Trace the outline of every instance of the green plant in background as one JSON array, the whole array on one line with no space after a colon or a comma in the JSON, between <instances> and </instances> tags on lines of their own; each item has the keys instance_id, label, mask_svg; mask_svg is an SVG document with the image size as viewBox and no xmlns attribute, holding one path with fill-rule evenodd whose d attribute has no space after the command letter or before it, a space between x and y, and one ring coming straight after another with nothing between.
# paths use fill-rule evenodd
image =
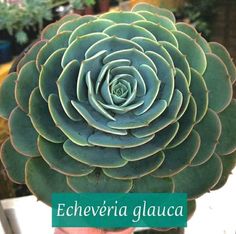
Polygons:
<instances>
[{"instance_id":1,"label":"green plant in background","mask_svg":"<svg viewBox=\"0 0 236 234\"><path fill-rule=\"evenodd\" d=\"M209 43L191 26L185 23L176 23L173 15L170 11L145 4L138 4L129 12L117 12L107 13L97 16L88 16L68 15L59 21L48 26L41 32L41 38L25 55L18 64L17 71L10 74L1 87L0 92L0 115L8 120L10 131L10 139L6 140L1 150L1 158L10 178L17 183L26 183L31 192L44 202L50 205L51 193L57 192L187 192L189 201L189 207L193 210L197 198L205 193L223 186L236 163L236 102L232 97L232 86L236 78L235 67L226 49L218 43Z\"/></svg>"},{"instance_id":2,"label":"green plant in background","mask_svg":"<svg viewBox=\"0 0 236 234\"><path fill-rule=\"evenodd\" d=\"M182 15L182 17L185 17L189 19L191 23L195 26L197 30L201 32L206 38L210 38L211 32L211 24L215 14L215 7L218 1L219 0L190 0L186 2L186 4L176 13Z\"/></svg>"},{"instance_id":3,"label":"green plant in background","mask_svg":"<svg viewBox=\"0 0 236 234\"><path fill-rule=\"evenodd\" d=\"M9 34L15 36L16 40L19 44L24 44L28 42L28 36L26 30L33 28L36 32L41 31L44 21L48 21L52 20L53 15L51 10L56 7L60 6L64 4L70 4L72 8L76 9L80 9L87 5L91 5L96 2L93 0L69 0L65 1L45 0L23 0L22 3L16 4L9 4L5 2L0 2L0 30L7 30Z\"/></svg>"}]
</instances>

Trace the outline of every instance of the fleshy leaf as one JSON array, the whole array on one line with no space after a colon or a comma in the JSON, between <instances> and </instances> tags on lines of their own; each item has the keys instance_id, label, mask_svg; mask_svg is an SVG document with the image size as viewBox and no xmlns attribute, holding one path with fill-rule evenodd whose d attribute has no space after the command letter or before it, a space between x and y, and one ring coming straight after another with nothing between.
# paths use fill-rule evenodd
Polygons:
<instances>
[{"instance_id":1,"label":"fleshy leaf","mask_svg":"<svg viewBox=\"0 0 236 234\"><path fill-rule=\"evenodd\" d=\"M162 130L158 132L152 140L147 143L140 146L134 148L122 149L121 150L121 154L123 158L129 161L134 161L146 158L160 151L166 147L169 143L175 136L177 132L179 127L179 123L175 123L168 126Z\"/></svg>"},{"instance_id":2,"label":"fleshy leaf","mask_svg":"<svg viewBox=\"0 0 236 234\"><path fill-rule=\"evenodd\" d=\"M21 154L15 150L11 143L9 139L8 139L2 144L1 149L1 159L5 169L6 169L8 175L15 183L19 183L21 184L25 183L25 167L26 163L29 158L24 155Z\"/></svg>"},{"instance_id":3,"label":"fleshy leaf","mask_svg":"<svg viewBox=\"0 0 236 234\"><path fill-rule=\"evenodd\" d=\"M29 62L22 67L18 75L15 88L15 94L16 100L19 106L24 112L28 113L29 111L29 99L30 95L34 88L38 86L38 79L39 75L38 71L36 67L35 61L30 61L32 62Z\"/></svg>"},{"instance_id":4,"label":"fleshy leaf","mask_svg":"<svg viewBox=\"0 0 236 234\"><path fill-rule=\"evenodd\" d=\"M233 99L230 104L224 111L219 114L219 116L222 126L222 132L219 140L219 144L217 145L216 152L220 155L224 155L229 154L235 151L236 147L236 133L235 135L236 129L236 122L235 124L236 118L236 100L234 99Z\"/></svg>"},{"instance_id":5,"label":"fleshy leaf","mask_svg":"<svg viewBox=\"0 0 236 234\"><path fill-rule=\"evenodd\" d=\"M111 148L99 147L95 146L91 147L80 146L75 144L69 140L67 140L64 144L64 149L72 158L88 165L93 166L105 168L114 168L123 166L128 162L122 158L120 154L120 150L116 148Z\"/></svg>"},{"instance_id":6,"label":"fleshy leaf","mask_svg":"<svg viewBox=\"0 0 236 234\"><path fill-rule=\"evenodd\" d=\"M229 74L230 76L231 82L234 83L236 79L236 68L231 58L229 53L226 49L225 47L220 44L216 42L210 42L209 44L213 53L220 57L226 66Z\"/></svg>"},{"instance_id":7,"label":"fleshy leaf","mask_svg":"<svg viewBox=\"0 0 236 234\"><path fill-rule=\"evenodd\" d=\"M15 90L15 82L17 78L17 73L12 73L8 75L3 82L0 87L0 116L7 119L8 117L9 119L10 114L12 111L17 105L15 98L14 92Z\"/></svg>"},{"instance_id":8,"label":"fleshy leaf","mask_svg":"<svg viewBox=\"0 0 236 234\"><path fill-rule=\"evenodd\" d=\"M61 130L56 127L49 112L48 104L42 97L38 88L35 88L33 92L31 94L29 102L30 107L29 108L29 115L32 123L35 129L41 136L50 141L56 143L64 142L66 139L65 135L61 132Z\"/></svg>"},{"instance_id":9,"label":"fleshy leaf","mask_svg":"<svg viewBox=\"0 0 236 234\"><path fill-rule=\"evenodd\" d=\"M205 162L212 156L215 151L216 146L218 142L221 132L221 124L220 120L218 116L215 112L210 109L208 109L208 111L205 116L200 123L195 126L194 128L198 133L199 134L201 139L201 143L200 148L197 154L191 164L192 165L194 166L199 165Z\"/></svg>"},{"instance_id":10,"label":"fleshy leaf","mask_svg":"<svg viewBox=\"0 0 236 234\"><path fill-rule=\"evenodd\" d=\"M103 172L108 176L113 178L122 179L132 179L139 178L143 176L147 175L154 171L163 163L164 159L165 158L163 153L159 152L153 156L147 158L132 162L128 162L125 166L118 168L103 168Z\"/></svg>"},{"instance_id":11,"label":"fleshy leaf","mask_svg":"<svg viewBox=\"0 0 236 234\"><path fill-rule=\"evenodd\" d=\"M146 193L147 191L151 193L170 193L174 191L174 186L173 182L171 178L156 178L152 176L148 175L141 178L134 180L133 181L133 187L131 191L129 192L140 193Z\"/></svg>"},{"instance_id":12,"label":"fleshy leaf","mask_svg":"<svg viewBox=\"0 0 236 234\"><path fill-rule=\"evenodd\" d=\"M37 199L42 201L47 204L51 206L51 197L52 193L67 193L71 192L71 190L68 186L66 181L66 177L63 175L50 168L46 162L41 158L32 158L27 162L26 167L26 183L31 192L37 197Z\"/></svg>"},{"instance_id":13,"label":"fleshy leaf","mask_svg":"<svg viewBox=\"0 0 236 234\"><path fill-rule=\"evenodd\" d=\"M48 141L41 137L39 137L38 140L38 145L40 153L45 161L48 163L51 168L59 172L60 173L67 175L76 176L82 176L87 175L93 171L94 167L86 165L80 162L79 162L71 157L65 152L63 148L63 144L56 144Z\"/></svg>"},{"instance_id":14,"label":"fleshy leaf","mask_svg":"<svg viewBox=\"0 0 236 234\"><path fill-rule=\"evenodd\" d=\"M222 163L219 157L215 155L208 160L208 161L203 164L199 166L192 167L188 167L173 177L173 179L175 186L175 192L180 193L187 193L188 195L188 199L195 199L203 194L207 192L216 185L220 178L223 170Z\"/></svg>"},{"instance_id":15,"label":"fleshy leaf","mask_svg":"<svg viewBox=\"0 0 236 234\"><path fill-rule=\"evenodd\" d=\"M223 186L224 186L227 181L229 176L231 175L232 171L236 165L236 152L231 153L233 154L228 155L220 156L222 163L223 167L223 171L219 181L218 182L212 189L213 190L219 189Z\"/></svg>"},{"instance_id":16,"label":"fleshy leaf","mask_svg":"<svg viewBox=\"0 0 236 234\"><path fill-rule=\"evenodd\" d=\"M129 192L132 187L132 180L120 180L111 178L106 176L101 170L97 169L92 173L87 176L77 177L67 177L68 185L76 192L85 192L102 193L106 190L106 193L120 193Z\"/></svg>"},{"instance_id":17,"label":"fleshy leaf","mask_svg":"<svg viewBox=\"0 0 236 234\"><path fill-rule=\"evenodd\" d=\"M39 78L39 87L41 94L45 101L48 101L48 96L49 98L50 94L58 94L58 92L56 82L58 79L62 71L61 62L62 57L65 51L65 48L64 48L56 50L54 53L53 52L42 67Z\"/></svg>"},{"instance_id":18,"label":"fleshy leaf","mask_svg":"<svg viewBox=\"0 0 236 234\"><path fill-rule=\"evenodd\" d=\"M209 93L209 108L217 112L220 112L224 110L229 104L232 98L232 87L229 75L226 67L222 61L219 57L213 54L206 54L207 62L207 67L205 72L203 75L203 77L206 83ZM224 92L221 91L224 90Z\"/></svg>"},{"instance_id":19,"label":"fleshy leaf","mask_svg":"<svg viewBox=\"0 0 236 234\"><path fill-rule=\"evenodd\" d=\"M192 77L190 86L190 90L193 97L196 103L197 107L197 111L196 122L200 122L206 113L207 112L208 104L208 92L206 84L203 78L198 72L193 69L191 69L191 77Z\"/></svg>"},{"instance_id":20,"label":"fleshy leaf","mask_svg":"<svg viewBox=\"0 0 236 234\"><path fill-rule=\"evenodd\" d=\"M200 146L200 138L198 134L194 131L192 131L192 132L184 142L172 149L167 149L163 151L165 155L165 159L163 163L157 170L152 173L152 176L157 177L167 177L172 176L179 173L190 164L193 159L198 151L198 150Z\"/></svg>"},{"instance_id":21,"label":"fleshy leaf","mask_svg":"<svg viewBox=\"0 0 236 234\"><path fill-rule=\"evenodd\" d=\"M175 23L175 18L174 14L170 11L166 9L162 8L158 8L154 6L147 3L139 3L137 4L133 7L131 11L136 12L143 11L152 12L154 14L158 14L164 16L168 18L173 22Z\"/></svg>"},{"instance_id":22,"label":"fleshy leaf","mask_svg":"<svg viewBox=\"0 0 236 234\"><path fill-rule=\"evenodd\" d=\"M88 141L88 137L93 131L93 129L87 125L87 124L82 121L74 121L68 118L68 117L64 112L59 99L59 97L53 94L49 96L48 104L49 106L49 111L56 126L72 141L76 144L83 146L87 146L90 145Z\"/></svg>"},{"instance_id":23,"label":"fleshy leaf","mask_svg":"<svg viewBox=\"0 0 236 234\"><path fill-rule=\"evenodd\" d=\"M37 139L38 135L33 126L30 119L26 114L26 113L22 111L19 107L16 107L11 113L9 120L10 135L11 141L15 149L20 153L27 156L32 157L36 157L40 155L38 151L37 144Z\"/></svg>"}]
</instances>

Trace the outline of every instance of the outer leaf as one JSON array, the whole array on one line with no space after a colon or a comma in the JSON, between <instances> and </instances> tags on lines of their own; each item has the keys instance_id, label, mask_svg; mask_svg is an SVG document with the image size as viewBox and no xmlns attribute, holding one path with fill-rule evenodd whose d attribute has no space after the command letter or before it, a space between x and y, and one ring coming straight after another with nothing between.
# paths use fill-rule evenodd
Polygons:
<instances>
[{"instance_id":1,"label":"outer leaf","mask_svg":"<svg viewBox=\"0 0 236 234\"><path fill-rule=\"evenodd\" d=\"M67 177L68 185L76 192L87 192L100 193L104 192L109 193L116 193L129 192L132 187L132 180L119 180L108 177L100 170L98 169L92 173L87 176L77 177Z\"/></svg>"},{"instance_id":2,"label":"outer leaf","mask_svg":"<svg viewBox=\"0 0 236 234\"><path fill-rule=\"evenodd\" d=\"M36 66L35 61L30 61L32 62L29 62L22 67L19 73L16 83L15 90L15 94L16 100L19 106L24 112L28 113L29 111L29 98L31 93L34 88L38 86L38 78L39 74L37 69Z\"/></svg>"},{"instance_id":3,"label":"outer leaf","mask_svg":"<svg viewBox=\"0 0 236 234\"><path fill-rule=\"evenodd\" d=\"M113 168L125 166L124 165L128 162L125 160L121 157L119 149L115 148L106 148L94 146L90 147L80 146L75 144L69 140L67 140L64 144L64 149L68 155L69 154L74 159L91 166L93 166L105 168Z\"/></svg>"},{"instance_id":4,"label":"outer leaf","mask_svg":"<svg viewBox=\"0 0 236 234\"><path fill-rule=\"evenodd\" d=\"M149 174L157 169L163 163L164 159L164 155L161 151L153 156L140 160L132 162L128 162L125 166L118 168L107 168L103 169L103 172L108 176L113 178L122 179L134 179L142 177Z\"/></svg>"},{"instance_id":5,"label":"outer leaf","mask_svg":"<svg viewBox=\"0 0 236 234\"><path fill-rule=\"evenodd\" d=\"M71 192L71 191L67 185L65 176L57 172L50 168L46 162L41 158L32 158L27 162L26 167L26 183L31 192L40 200L49 205L51 205L51 197L52 193L56 193Z\"/></svg>"},{"instance_id":6,"label":"outer leaf","mask_svg":"<svg viewBox=\"0 0 236 234\"><path fill-rule=\"evenodd\" d=\"M8 139L2 144L1 149L1 159L5 169L6 169L8 175L15 183L19 183L21 184L25 183L25 167L26 163L29 158L21 154L14 149L9 139Z\"/></svg>"},{"instance_id":7,"label":"outer leaf","mask_svg":"<svg viewBox=\"0 0 236 234\"><path fill-rule=\"evenodd\" d=\"M226 66L229 74L230 76L231 82L234 83L236 79L236 68L231 58L229 53L228 52L225 47L218 43L214 42L210 42L209 44L213 53L220 57Z\"/></svg>"},{"instance_id":8,"label":"outer leaf","mask_svg":"<svg viewBox=\"0 0 236 234\"><path fill-rule=\"evenodd\" d=\"M18 107L16 107L11 113L9 120L10 136L12 144L17 151L24 155L30 156L31 157L35 157L39 156L39 154L37 146L37 139L38 135L33 126L31 122L29 117Z\"/></svg>"},{"instance_id":9,"label":"outer leaf","mask_svg":"<svg viewBox=\"0 0 236 234\"><path fill-rule=\"evenodd\" d=\"M12 110L17 106L14 94L15 86L15 82L17 78L17 73L11 73L5 79L0 87L0 116L7 119L9 116Z\"/></svg>"},{"instance_id":10,"label":"outer leaf","mask_svg":"<svg viewBox=\"0 0 236 234\"><path fill-rule=\"evenodd\" d=\"M45 101L42 97L38 88L35 88L33 92L31 94L29 102L30 107L29 110L29 115L32 123L36 131L42 136L46 139L52 142L57 143L64 142L66 139L65 135L61 132L61 130L56 127L49 112L48 104Z\"/></svg>"},{"instance_id":11,"label":"outer leaf","mask_svg":"<svg viewBox=\"0 0 236 234\"><path fill-rule=\"evenodd\" d=\"M223 186L224 186L228 179L232 171L236 165L236 152L231 153L233 154L221 156L220 157L222 161L223 167L223 171L220 179L216 185L211 189L214 190L219 189Z\"/></svg>"},{"instance_id":12,"label":"outer leaf","mask_svg":"<svg viewBox=\"0 0 236 234\"><path fill-rule=\"evenodd\" d=\"M88 166L77 161L72 158L67 154L66 153L63 148L63 144L58 144L52 143L48 141L41 137L39 137L38 140L38 144L39 150L43 158L49 165L52 168L60 173L67 175L76 176L82 176L86 175L90 173L94 170L94 167Z\"/></svg>"},{"instance_id":13,"label":"outer leaf","mask_svg":"<svg viewBox=\"0 0 236 234\"><path fill-rule=\"evenodd\" d=\"M235 124L236 118L236 100L234 99L233 99L228 107L222 112L219 115L222 126L222 133L220 137L218 147L217 145L216 152L220 155L226 155L231 153L235 151L236 147L236 133L235 135L236 129L236 122Z\"/></svg>"},{"instance_id":14,"label":"outer leaf","mask_svg":"<svg viewBox=\"0 0 236 234\"><path fill-rule=\"evenodd\" d=\"M170 193L174 191L174 186L173 182L171 178L156 178L152 176L148 175L146 176L145 176L136 180L133 180L133 187L131 191L131 192L140 193L146 193L147 191L151 193Z\"/></svg>"},{"instance_id":15,"label":"outer leaf","mask_svg":"<svg viewBox=\"0 0 236 234\"><path fill-rule=\"evenodd\" d=\"M222 163L219 157L215 155L214 156L210 158L207 162L199 166L193 167L188 167L184 170L173 177L174 182L175 186L175 192L180 192L188 193L188 198L190 199L194 199L200 196L208 191L216 185L220 178L223 170Z\"/></svg>"},{"instance_id":16,"label":"outer leaf","mask_svg":"<svg viewBox=\"0 0 236 234\"><path fill-rule=\"evenodd\" d=\"M192 132L189 136L183 143L172 149L168 149L164 150L165 158L164 162L163 163L157 170L152 173L152 176L157 177L168 177L177 174L189 165L195 156L199 148L200 144L200 138L198 134L194 131L192 131Z\"/></svg>"},{"instance_id":17,"label":"outer leaf","mask_svg":"<svg viewBox=\"0 0 236 234\"><path fill-rule=\"evenodd\" d=\"M229 104L232 98L232 85L226 67L222 61L219 57L213 54L206 54L207 62L207 67L205 72L203 75L203 77L206 83L209 93L209 107L213 110L217 112L220 112L224 110ZM221 91L224 90L224 92Z\"/></svg>"},{"instance_id":18,"label":"outer leaf","mask_svg":"<svg viewBox=\"0 0 236 234\"><path fill-rule=\"evenodd\" d=\"M215 151L216 146L218 142L221 132L221 124L220 120L218 116L215 112L210 109L208 109L208 111L205 116L199 124L194 127L194 128L200 136L201 140L201 143L200 148L197 154L191 164L192 165L194 166L199 165L207 161L212 156Z\"/></svg>"}]
</instances>

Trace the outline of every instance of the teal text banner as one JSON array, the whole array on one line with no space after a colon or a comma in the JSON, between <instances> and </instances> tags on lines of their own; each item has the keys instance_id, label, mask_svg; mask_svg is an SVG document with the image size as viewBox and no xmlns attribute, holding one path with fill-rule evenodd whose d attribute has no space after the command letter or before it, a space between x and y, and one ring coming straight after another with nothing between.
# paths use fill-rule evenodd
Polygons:
<instances>
[{"instance_id":1,"label":"teal text banner","mask_svg":"<svg viewBox=\"0 0 236 234\"><path fill-rule=\"evenodd\" d=\"M60 193L52 195L52 227L86 227L109 228L138 227L157 227L161 228L172 227L186 227L187 221L187 195L183 193L129 193L125 194L121 193Z\"/></svg>"}]
</instances>

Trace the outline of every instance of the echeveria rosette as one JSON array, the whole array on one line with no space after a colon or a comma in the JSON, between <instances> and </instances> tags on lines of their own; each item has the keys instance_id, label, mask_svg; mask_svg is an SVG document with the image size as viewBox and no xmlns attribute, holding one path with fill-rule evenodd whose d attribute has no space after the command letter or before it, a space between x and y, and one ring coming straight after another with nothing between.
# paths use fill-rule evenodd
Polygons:
<instances>
[{"instance_id":1,"label":"echeveria rosette","mask_svg":"<svg viewBox=\"0 0 236 234\"><path fill-rule=\"evenodd\" d=\"M0 114L9 120L10 138L2 145L1 158L11 179L19 183L26 183L30 190L41 200L49 205L52 192L187 192L190 206L194 207L194 199L211 190L222 186L235 164L236 156L236 101L232 99L232 85L236 78L236 69L226 49L218 43L209 43L191 26L185 23L176 23L173 15L170 11L145 4L138 4L129 12L117 12L107 13L97 16L88 16L70 15L43 29L40 40L31 47L18 64L17 71L10 74L3 84L0 91Z\"/></svg>"}]
</instances>

